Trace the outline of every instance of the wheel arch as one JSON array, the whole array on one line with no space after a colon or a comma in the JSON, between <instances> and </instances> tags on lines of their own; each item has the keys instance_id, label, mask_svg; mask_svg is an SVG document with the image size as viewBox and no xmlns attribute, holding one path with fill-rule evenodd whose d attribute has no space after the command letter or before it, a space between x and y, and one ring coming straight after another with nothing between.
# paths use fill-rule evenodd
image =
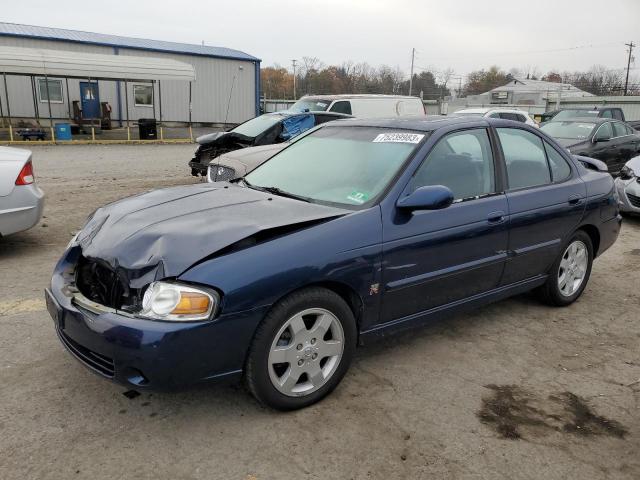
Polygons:
<instances>
[{"instance_id":1,"label":"wheel arch","mask_svg":"<svg viewBox=\"0 0 640 480\"><path fill-rule=\"evenodd\" d=\"M599 229L594 225L590 224L586 224L579 227L576 231L584 231L590 238L592 243L593 249L593 254L594 258L598 256L599 252L600 242L600 234Z\"/></svg>"}]
</instances>

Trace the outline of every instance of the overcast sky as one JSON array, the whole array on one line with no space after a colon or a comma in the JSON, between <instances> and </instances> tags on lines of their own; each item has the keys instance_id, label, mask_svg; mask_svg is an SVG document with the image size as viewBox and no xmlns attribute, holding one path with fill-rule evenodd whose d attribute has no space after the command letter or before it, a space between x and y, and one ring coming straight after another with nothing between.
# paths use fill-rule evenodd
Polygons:
<instances>
[{"instance_id":1,"label":"overcast sky","mask_svg":"<svg viewBox=\"0 0 640 480\"><path fill-rule=\"evenodd\" d=\"M540 72L586 69L597 63L613 69L625 67L627 58L624 44L632 40L640 44L640 0L485 0L430 1L426 0L327 0L313 2L298 0L241 0L223 1L111 0L98 2L72 1L29 0L24 2L11 2L12 8L3 8L1 21L90 31L190 43L224 46L241 50L261 58L264 66L278 64L289 67L293 58L317 57L327 64L338 64L348 60L356 62L365 61L375 66L386 64L409 72L412 46L417 49L415 66L443 70L450 67L460 74L495 64L505 69L537 67ZM640 47L634 51L640 68Z\"/></svg>"}]
</instances>

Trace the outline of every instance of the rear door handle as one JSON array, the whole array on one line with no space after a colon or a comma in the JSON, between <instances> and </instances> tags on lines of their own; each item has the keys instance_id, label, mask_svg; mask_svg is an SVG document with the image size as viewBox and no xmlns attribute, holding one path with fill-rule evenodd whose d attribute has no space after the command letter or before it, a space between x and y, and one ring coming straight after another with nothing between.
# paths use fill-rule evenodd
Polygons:
<instances>
[{"instance_id":1,"label":"rear door handle","mask_svg":"<svg viewBox=\"0 0 640 480\"><path fill-rule=\"evenodd\" d=\"M487 219L488 222L493 224L502 223L505 219L505 212L501 211L496 211L488 214Z\"/></svg>"},{"instance_id":2,"label":"rear door handle","mask_svg":"<svg viewBox=\"0 0 640 480\"><path fill-rule=\"evenodd\" d=\"M568 200L568 203L571 205L577 205L581 203L582 199L583 198L578 195L571 195Z\"/></svg>"}]
</instances>

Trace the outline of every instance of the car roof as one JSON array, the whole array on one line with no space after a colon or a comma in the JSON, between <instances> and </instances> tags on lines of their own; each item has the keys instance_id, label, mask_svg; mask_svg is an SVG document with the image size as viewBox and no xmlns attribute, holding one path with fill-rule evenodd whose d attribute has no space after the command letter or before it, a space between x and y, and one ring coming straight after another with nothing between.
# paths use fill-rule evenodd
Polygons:
<instances>
[{"instance_id":1,"label":"car roof","mask_svg":"<svg viewBox=\"0 0 640 480\"><path fill-rule=\"evenodd\" d=\"M581 117L578 115L574 116L576 117L572 117L561 119L552 118L552 119L544 123L560 123L564 122L585 123L589 123L600 124L613 121L624 123L620 120L611 118L606 118L589 116Z\"/></svg>"},{"instance_id":2,"label":"car roof","mask_svg":"<svg viewBox=\"0 0 640 480\"><path fill-rule=\"evenodd\" d=\"M353 118L353 116L351 115L335 112L315 111L306 111L302 112L298 111L284 110L285 111L269 112L262 115L273 116L288 117L306 115L319 115L332 116L338 118Z\"/></svg>"},{"instance_id":3,"label":"car roof","mask_svg":"<svg viewBox=\"0 0 640 480\"><path fill-rule=\"evenodd\" d=\"M511 113L521 113L526 114L529 112L515 108L501 107L497 106L495 107L484 107L470 108L459 110L452 113L480 113L484 114L493 111L497 111Z\"/></svg>"},{"instance_id":4,"label":"car roof","mask_svg":"<svg viewBox=\"0 0 640 480\"><path fill-rule=\"evenodd\" d=\"M398 95L378 94L337 94L333 95L329 94L310 94L302 97L298 100L309 99L336 100L343 99L373 99L378 98L401 99L406 99L419 100L419 97L411 96Z\"/></svg>"},{"instance_id":5,"label":"car roof","mask_svg":"<svg viewBox=\"0 0 640 480\"><path fill-rule=\"evenodd\" d=\"M501 124L509 121L497 119L490 119L474 117L458 117L438 116L433 115L429 116L416 116L381 118L373 118L369 119L359 118L346 119L339 122L339 126L368 127L398 129L429 132L452 125L472 123L477 125L482 124L487 125L491 123L495 120Z\"/></svg>"}]
</instances>

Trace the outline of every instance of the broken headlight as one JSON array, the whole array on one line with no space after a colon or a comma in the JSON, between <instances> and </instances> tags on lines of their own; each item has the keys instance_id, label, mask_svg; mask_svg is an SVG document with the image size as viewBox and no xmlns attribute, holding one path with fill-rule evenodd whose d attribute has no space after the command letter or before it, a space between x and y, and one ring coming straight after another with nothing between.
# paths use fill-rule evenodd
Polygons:
<instances>
[{"instance_id":1,"label":"broken headlight","mask_svg":"<svg viewBox=\"0 0 640 480\"><path fill-rule=\"evenodd\" d=\"M628 180L634 178L635 176L635 172L629 167L625 165L621 169L619 174L620 178L624 180Z\"/></svg>"},{"instance_id":2,"label":"broken headlight","mask_svg":"<svg viewBox=\"0 0 640 480\"><path fill-rule=\"evenodd\" d=\"M177 283L161 282L153 282L148 287L143 298L142 309L138 314L145 318L167 321L200 321L210 319L217 309L219 302L219 296L216 292L193 287Z\"/></svg>"}]
</instances>

